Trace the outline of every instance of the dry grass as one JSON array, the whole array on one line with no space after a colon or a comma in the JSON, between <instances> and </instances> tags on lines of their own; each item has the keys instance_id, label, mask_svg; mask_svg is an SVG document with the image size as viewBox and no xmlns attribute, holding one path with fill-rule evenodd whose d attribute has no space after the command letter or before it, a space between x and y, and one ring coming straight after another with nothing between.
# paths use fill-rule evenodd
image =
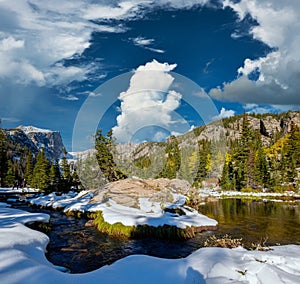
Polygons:
<instances>
[{"instance_id":1,"label":"dry grass","mask_svg":"<svg viewBox=\"0 0 300 284\"><path fill-rule=\"evenodd\" d=\"M217 238L215 235L211 236L205 241L204 246L207 247L214 247L231 248L235 248L239 246L243 246L242 239L235 239L226 234L222 237L221 238Z\"/></svg>"}]
</instances>

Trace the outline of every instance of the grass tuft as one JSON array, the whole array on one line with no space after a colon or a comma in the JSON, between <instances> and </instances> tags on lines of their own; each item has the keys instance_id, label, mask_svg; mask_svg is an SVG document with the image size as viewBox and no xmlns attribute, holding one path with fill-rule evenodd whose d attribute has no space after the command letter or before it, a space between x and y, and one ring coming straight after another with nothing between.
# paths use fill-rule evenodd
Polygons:
<instances>
[{"instance_id":1,"label":"grass tuft","mask_svg":"<svg viewBox=\"0 0 300 284\"><path fill-rule=\"evenodd\" d=\"M109 235L121 238L143 238L148 237L160 239L185 240L195 237L195 229L192 227L188 227L184 229L179 228L175 226L166 225L155 227L147 225L130 226L126 226L119 222L112 224L107 223L104 219L101 211L93 213L91 217L94 219L94 223L96 227L100 232L105 233Z\"/></svg>"}]
</instances>

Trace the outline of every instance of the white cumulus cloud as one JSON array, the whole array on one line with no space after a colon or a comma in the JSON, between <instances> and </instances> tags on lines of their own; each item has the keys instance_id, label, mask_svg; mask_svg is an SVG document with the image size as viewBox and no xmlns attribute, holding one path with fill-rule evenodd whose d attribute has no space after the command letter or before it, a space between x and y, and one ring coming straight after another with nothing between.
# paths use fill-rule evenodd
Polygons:
<instances>
[{"instance_id":1,"label":"white cumulus cloud","mask_svg":"<svg viewBox=\"0 0 300 284\"><path fill-rule=\"evenodd\" d=\"M219 114L219 115L216 116L212 119L216 120L230 117L235 115L235 111L233 110L226 110L223 106Z\"/></svg>"},{"instance_id":2,"label":"white cumulus cloud","mask_svg":"<svg viewBox=\"0 0 300 284\"><path fill-rule=\"evenodd\" d=\"M155 60L152 61L140 66L136 69L130 80L130 85L128 89L120 94L119 98L121 102L120 110L121 114L117 118L117 126L113 127L113 132L118 141L122 142L126 142L130 141L137 131L143 128L152 126L161 128L171 132L173 125L181 122L177 120L174 120L174 116L172 114L180 105L182 95L174 90L170 90L170 87L174 79L170 73L176 66L176 64L161 63Z\"/></svg>"},{"instance_id":3,"label":"white cumulus cloud","mask_svg":"<svg viewBox=\"0 0 300 284\"><path fill-rule=\"evenodd\" d=\"M224 0L224 7L230 7L236 12L241 20L248 14L257 21L258 25L253 27L251 31L253 38L261 41L275 49L264 57L254 60L248 58L238 70L239 77L235 80L231 82L224 82L224 85L211 90L209 94L213 97L220 100L236 101L244 103L271 104L281 105L288 104L300 105L300 99L299 95L300 85L300 48L300 2L296 0L281 1L277 0L242 0L239 2L228 0ZM253 72L258 72L259 75L256 81L250 80L248 76Z\"/></svg>"}]
</instances>

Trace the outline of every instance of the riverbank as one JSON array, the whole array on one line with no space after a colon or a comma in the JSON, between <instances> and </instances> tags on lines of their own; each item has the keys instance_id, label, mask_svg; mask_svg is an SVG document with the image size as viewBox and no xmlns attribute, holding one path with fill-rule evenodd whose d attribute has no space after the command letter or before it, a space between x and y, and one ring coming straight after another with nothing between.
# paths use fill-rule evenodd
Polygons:
<instances>
[{"instance_id":1,"label":"riverbank","mask_svg":"<svg viewBox=\"0 0 300 284\"><path fill-rule=\"evenodd\" d=\"M6 207L3 202L0 206L0 280L7 284L26 283L43 283L47 284L54 283L74 284L79 283L99 283L100 278L102 283L146 283L221 283L235 283L239 282L260 283L297 283L299 278L300 246L293 245L274 247L268 251L248 251L240 247L235 249L213 248L201 248L185 258L179 259L169 259L157 258L144 255L135 255L124 258L108 266L103 267L92 272L81 274L73 274L63 273L64 268L55 266L46 260L44 252L49 239L46 235L28 228L24 224L36 221L48 222L47 214L35 214Z\"/></svg>"},{"instance_id":2,"label":"riverbank","mask_svg":"<svg viewBox=\"0 0 300 284\"><path fill-rule=\"evenodd\" d=\"M109 198L98 202L94 201L94 193L89 191L83 191L79 193L71 192L67 194L58 195L54 193L30 199L32 205L63 210L67 214L89 213L95 218L94 223L99 231L120 237L135 237L156 236L160 238L179 239L186 239L194 237L197 232L216 229L217 221L204 215L193 209L185 205L186 197L180 194L172 193L172 198L173 202L160 202L154 201L149 198L141 197L137 198L137 202L138 206L132 207L122 205Z\"/></svg>"},{"instance_id":3,"label":"riverbank","mask_svg":"<svg viewBox=\"0 0 300 284\"><path fill-rule=\"evenodd\" d=\"M272 201L276 201L278 202L291 200L289 201L299 201L300 203L300 194L293 191L276 192L264 191L266 192L256 191L249 191L245 192L241 191L225 191L218 187L214 187L216 188L205 188L199 189L199 196L203 198L207 198L209 197L221 199L222 198L239 198L260 199L264 199Z\"/></svg>"}]
</instances>

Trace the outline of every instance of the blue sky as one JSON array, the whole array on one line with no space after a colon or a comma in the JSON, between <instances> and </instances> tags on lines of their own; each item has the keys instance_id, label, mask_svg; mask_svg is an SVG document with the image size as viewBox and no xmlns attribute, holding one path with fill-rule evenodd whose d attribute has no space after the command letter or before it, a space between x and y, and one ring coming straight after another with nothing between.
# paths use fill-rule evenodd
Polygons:
<instances>
[{"instance_id":1,"label":"blue sky","mask_svg":"<svg viewBox=\"0 0 300 284\"><path fill-rule=\"evenodd\" d=\"M300 71L300 3L296 0L279 1L275 0L210 1L206 0L112 1L75 0L69 1L48 0L14 1L5 0L0 2L0 117L5 128L27 125L61 131L66 147L71 150L76 136L76 150L87 148L94 128L99 126L106 131L113 127L122 142L165 139L168 135L180 133L206 122L201 99L211 100L211 112L207 115L214 119L244 112L277 112L299 109ZM142 82L148 76L156 78L146 86L152 89L161 84L166 87L154 93L131 95L130 90L146 87L134 81L135 76ZM188 85L201 93L197 102L187 90L180 89L177 84L181 79ZM155 74L142 75L135 70L157 68ZM128 96L119 100L122 91ZM174 80L168 85L168 75ZM185 79L175 76L181 74Z\"/></svg>"}]
</instances>

